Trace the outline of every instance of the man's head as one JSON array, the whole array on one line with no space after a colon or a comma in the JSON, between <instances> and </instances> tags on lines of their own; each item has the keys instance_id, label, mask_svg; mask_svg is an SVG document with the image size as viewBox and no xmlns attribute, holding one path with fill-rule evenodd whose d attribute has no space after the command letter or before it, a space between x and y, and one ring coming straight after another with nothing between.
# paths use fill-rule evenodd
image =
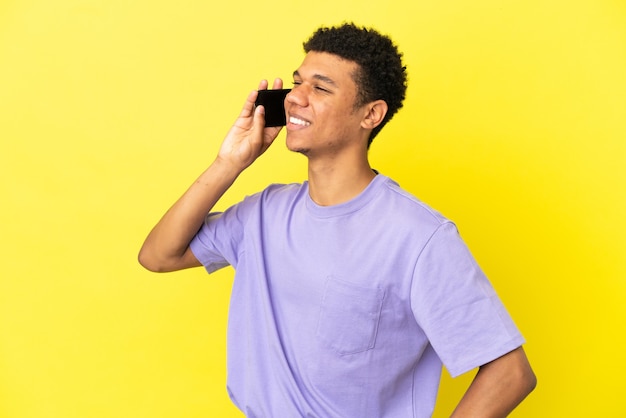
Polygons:
<instances>
[{"instance_id":1,"label":"man's head","mask_svg":"<svg viewBox=\"0 0 626 418\"><path fill-rule=\"evenodd\" d=\"M337 55L343 59L355 62L358 68L353 77L358 90L355 107L359 107L369 102L377 100L384 100L387 104L388 110L382 122L372 130L369 140L368 146L382 128L402 106L406 91L407 81L406 69L402 62L402 55L390 39L373 29L367 29L350 23L334 27L321 27L303 44L305 52L323 52Z\"/></svg>"}]
</instances>

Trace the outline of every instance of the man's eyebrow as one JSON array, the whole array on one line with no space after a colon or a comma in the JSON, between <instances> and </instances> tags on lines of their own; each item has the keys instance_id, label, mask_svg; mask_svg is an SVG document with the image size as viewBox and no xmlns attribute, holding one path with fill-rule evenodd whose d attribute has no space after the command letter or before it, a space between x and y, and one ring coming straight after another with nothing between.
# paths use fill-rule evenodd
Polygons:
<instances>
[{"instance_id":1,"label":"man's eyebrow","mask_svg":"<svg viewBox=\"0 0 626 418\"><path fill-rule=\"evenodd\" d=\"M336 87L336 83L330 78L321 74L314 74L313 77L315 79L331 85ZM296 77L301 78L300 74L297 69L293 73L293 77Z\"/></svg>"}]
</instances>

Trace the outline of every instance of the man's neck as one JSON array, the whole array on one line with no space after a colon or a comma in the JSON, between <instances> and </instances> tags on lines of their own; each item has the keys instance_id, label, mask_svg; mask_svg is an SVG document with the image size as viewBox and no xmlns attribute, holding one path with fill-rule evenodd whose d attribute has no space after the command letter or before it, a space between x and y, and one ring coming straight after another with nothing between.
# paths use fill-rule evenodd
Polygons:
<instances>
[{"instance_id":1,"label":"man's neck","mask_svg":"<svg viewBox=\"0 0 626 418\"><path fill-rule=\"evenodd\" d=\"M309 159L308 173L309 183L309 193L312 200L322 206L330 206L340 204L348 201L359 195L369 184L377 174L371 169L367 158L361 158L356 161L313 161Z\"/></svg>"}]
</instances>

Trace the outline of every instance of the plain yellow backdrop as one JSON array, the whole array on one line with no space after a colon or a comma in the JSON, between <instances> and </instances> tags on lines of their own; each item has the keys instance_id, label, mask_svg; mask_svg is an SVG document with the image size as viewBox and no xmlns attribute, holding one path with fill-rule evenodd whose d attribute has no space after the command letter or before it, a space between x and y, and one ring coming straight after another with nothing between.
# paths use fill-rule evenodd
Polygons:
<instances>
[{"instance_id":1,"label":"plain yellow backdrop","mask_svg":"<svg viewBox=\"0 0 626 418\"><path fill-rule=\"evenodd\" d=\"M404 52L410 77L407 104L371 146L372 165L454 220L527 339L526 349L539 378L539 386L513 417L626 417L623 379L626 369L623 351L626 320L626 6L622 0L495 1L491 0L316 1L232 2L117 0L3 0L0 4L0 418L114 418L240 417L225 391L225 330L232 269L208 277L202 269L162 275L145 272L135 260L138 249L149 228L209 163L247 95L261 78L283 77L287 82L302 58L301 43L318 25L354 21L390 34ZM219 205L222 209L271 182L301 181L305 176L305 158L286 152L282 133L274 147L244 174ZM435 417L447 417L471 379L471 373L452 381L445 372Z\"/></svg>"}]
</instances>

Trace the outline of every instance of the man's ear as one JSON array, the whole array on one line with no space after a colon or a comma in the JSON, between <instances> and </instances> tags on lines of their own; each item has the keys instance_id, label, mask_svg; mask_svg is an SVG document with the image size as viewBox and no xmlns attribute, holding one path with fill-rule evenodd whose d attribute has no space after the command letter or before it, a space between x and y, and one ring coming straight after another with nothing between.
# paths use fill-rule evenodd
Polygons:
<instances>
[{"instance_id":1,"label":"man's ear","mask_svg":"<svg viewBox=\"0 0 626 418\"><path fill-rule=\"evenodd\" d=\"M371 130L378 126L383 120L388 110L388 104L383 100L377 100L367 104L365 108L366 112L365 116L361 124L364 129L369 129Z\"/></svg>"}]
</instances>

